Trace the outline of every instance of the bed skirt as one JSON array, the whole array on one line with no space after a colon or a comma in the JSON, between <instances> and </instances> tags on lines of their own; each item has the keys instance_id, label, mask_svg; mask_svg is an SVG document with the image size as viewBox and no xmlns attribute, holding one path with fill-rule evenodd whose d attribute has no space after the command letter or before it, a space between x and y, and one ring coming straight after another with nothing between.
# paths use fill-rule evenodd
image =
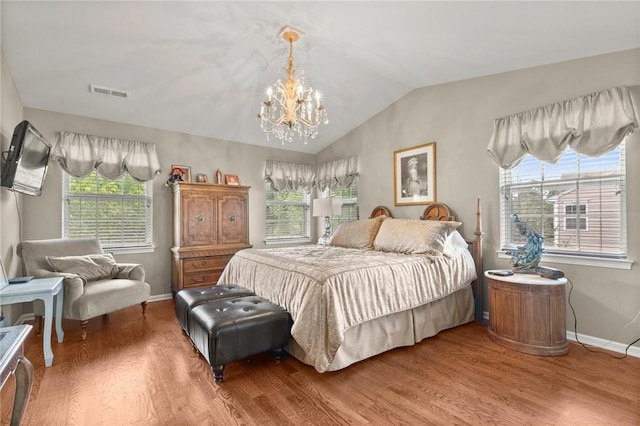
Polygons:
<instances>
[{"instance_id":1,"label":"bed skirt","mask_svg":"<svg viewBox=\"0 0 640 426\"><path fill-rule=\"evenodd\" d=\"M413 345L428 337L434 336L440 331L474 321L474 304L472 287L469 285L443 298L407 311L392 314L362 323L347 330L344 335L344 340L338 349L332 362L326 371L334 371L339 370L357 362L397 347ZM314 362L292 338L287 350L292 356L304 363L313 366Z\"/></svg>"}]
</instances>

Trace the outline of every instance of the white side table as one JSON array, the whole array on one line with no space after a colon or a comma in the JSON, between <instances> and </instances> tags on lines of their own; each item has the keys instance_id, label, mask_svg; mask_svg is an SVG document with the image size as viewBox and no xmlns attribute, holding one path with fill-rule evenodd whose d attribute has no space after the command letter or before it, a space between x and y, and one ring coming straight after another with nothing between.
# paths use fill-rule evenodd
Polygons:
<instances>
[{"instance_id":1,"label":"white side table","mask_svg":"<svg viewBox=\"0 0 640 426\"><path fill-rule=\"evenodd\" d=\"M485 275L488 279L489 313L489 337L495 342L503 346L517 351L540 356L557 356L566 354L568 350L568 343L566 337L566 313L565 286L567 282L567 278L553 279L545 279L536 274L516 274L509 276L498 276L486 271Z\"/></svg>"},{"instance_id":2,"label":"white side table","mask_svg":"<svg viewBox=\"0 0 640 426\"><path fill-rule=\"evenodd\" d=\"M50 277L33 279L26 283L10 285L0 290L0 304L4 305L18 303L27 302L39 299L43 300L45 308L45 320L43 338L43 347L45 366L48 367L52 365L54 355L51 347L52 327L52 321L54 314L56 319L56 333L59 344L63 342L64 334L62 327L63 287L63 277ZM55 312L54 309L54 295L56 300Z\"/></svg>"},{"instance_id":3,"label":"white side table","mask_svg":"<svg viewBox=\"0 0 640 426\"><path fill-rule=\"evenodd\" d=\"M15 378L14 400L10 425L19 425L25 410L29 397L32 385L33 367L29 361L24 355L24 342L33 326L25 324L11 327L0 328L0 387L3 387L10 375L13 374Z\"/></svg>"}]
</instances>

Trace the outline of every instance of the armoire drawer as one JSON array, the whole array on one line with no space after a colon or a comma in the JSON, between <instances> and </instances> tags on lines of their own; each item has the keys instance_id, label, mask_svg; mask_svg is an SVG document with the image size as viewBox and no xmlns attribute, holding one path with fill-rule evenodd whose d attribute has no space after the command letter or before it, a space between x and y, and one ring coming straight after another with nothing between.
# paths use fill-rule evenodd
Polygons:
<instances>
[{"instance_id":1,"label":"armoire drawer","mask_svg":"<svg viewBox=\"0 0 640 426\"><path fill-rule=\"evenodd\" d=\"M201 271L192 273L184 274L184 287L198 287L211 285L215 285L223 272L222 268L217 270L213 270Z\"/></svg>"},{"instance_id":2,"label":"armoire drawer","mask_svg":"<svg viewBox=\"0 0 640 426\"><path fill-rule=\"evenodd\" d=\"M183 269L185 273L196 271L204 271L212 269L218 269L222 270L224 268L231 258L231 255L224 255L226 256L205 257L199 258L185 259L183 265Z\"/></svg>"}]
</instances>

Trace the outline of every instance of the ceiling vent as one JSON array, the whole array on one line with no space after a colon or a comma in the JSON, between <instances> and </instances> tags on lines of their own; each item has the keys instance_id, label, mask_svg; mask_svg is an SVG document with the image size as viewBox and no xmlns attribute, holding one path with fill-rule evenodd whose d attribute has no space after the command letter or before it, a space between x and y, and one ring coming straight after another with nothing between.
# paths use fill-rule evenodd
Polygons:
<instances>
[{"instance_id":1,"label":"ceiling vent","mask_svg":"<svg viewBox=\"0 0 640 426\"><path fill-rule=\"evenodd\" d=\"M129 98L131 94L127 91L116 89L109 88L90 84L90 92L92 93L108 95L121 98Z\"/></svg>"}]
</instances>

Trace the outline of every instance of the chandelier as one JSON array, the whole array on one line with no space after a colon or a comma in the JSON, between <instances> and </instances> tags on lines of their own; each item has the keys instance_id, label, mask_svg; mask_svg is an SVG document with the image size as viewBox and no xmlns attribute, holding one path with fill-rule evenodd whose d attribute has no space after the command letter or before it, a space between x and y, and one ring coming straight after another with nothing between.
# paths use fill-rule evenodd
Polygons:
<instances>
[{"instance_id":1,"label":"chandelier","mask_svg":"<svg viewBox=\"0 0 640 426\"><path fill-rule=\"evenodd\" d=\"M320 99L320 93L311 87L304 88L304 72L299 73L296 77L293 62L293 43L299 39L298 33L291 31L286 31L282 36L290 44L287 70L287 80L283 83L280 79L267 89L266 96L261 106L260 112L257 116L261 128L267 135L269 141L269 134L273 133L277 139L281 139L283 146L285 141L292 142L295 134L306 144L309 138L314 139L318 134L318 127L321 122L327 124L328 120L325 108Z\"/></svg>"}]
</instances>

